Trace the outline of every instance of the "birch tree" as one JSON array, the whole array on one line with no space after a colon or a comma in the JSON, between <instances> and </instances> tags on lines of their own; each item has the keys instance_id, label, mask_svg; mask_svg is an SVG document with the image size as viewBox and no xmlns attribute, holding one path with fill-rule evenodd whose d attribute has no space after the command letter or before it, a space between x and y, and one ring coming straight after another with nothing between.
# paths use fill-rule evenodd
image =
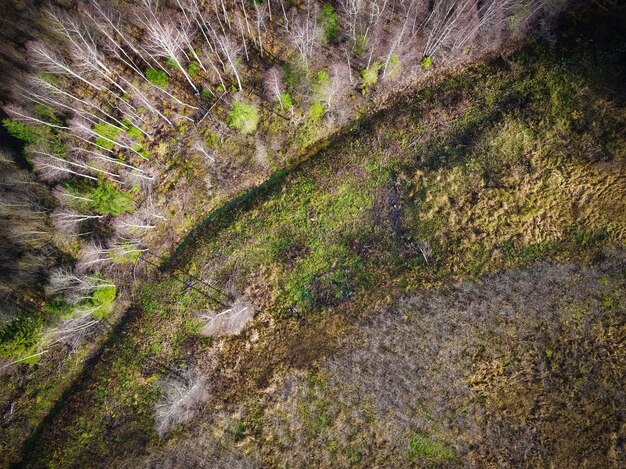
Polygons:
<instances>
[{"instance_id":1,"label":"birch tree","mask_svg":"<svg viewBox=\"0 0 626 469\"><path fill-rule=\"evenodd\" d=\"M178 69L183 75L196 94L199 94L199 92L181 61L184 56L184 49L179 45L190 43L189 30L181 28L181 24L177 25L165 18L157 16L151 4L147 7L148 13L138 17L146 30L146 42L147 50L153 52L156 56L172 60Z\"/></svg>"}]
</instances>

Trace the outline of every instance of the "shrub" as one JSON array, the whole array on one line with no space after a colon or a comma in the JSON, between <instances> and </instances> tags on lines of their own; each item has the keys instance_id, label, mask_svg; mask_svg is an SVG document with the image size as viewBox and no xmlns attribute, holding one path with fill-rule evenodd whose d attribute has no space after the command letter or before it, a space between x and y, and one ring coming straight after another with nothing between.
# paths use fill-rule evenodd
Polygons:
<instances>
[{"instance_id":1,"label":"shrub","mask_svg":"<svg viewBox=\"0 0 626 469\"><path fill-rule=\"evenodd\" d=\"M381 62L377 61L370 65L368 68L361 71L362 79L362 89L364 92L366 88L375 84L378 80L378 76L379 72L383 65Z\"/></svg>"},{"instance_id":2,"label":"shrub","mask_svg":"<svg viewBox=\"0 0 626 469\"><path fill-rule=\"evenodd\" d=\"M115 298L116 298L116 286L103 286L96 289L93 293L90 301L92 306L100 308L93 314L96 318L101 319L107 317L112 310Z\"/></svg>"},{"instance_id":3,"label":"shrub","mask_svg":"<svg viewBox=\"0 0 626 469\"><path fill-rule=\"evenodd\" d=\"M249 134L255 131L257 127L259 119L257 107L252 104L247 104L237 101L233 101L231 110L228 115L227 121L229 126L239 130L244 134Z\"/></svg>"},{"instance_id":4,"label":"shrub","mask_svg":"<svg viewBox=\"0 0 626 469\"><path fill-rule=\"evenodd\" d=\"M53 124L57 125L61 125L62 123L55 113L54 110L47 106L39 104L35 105L35 112L43 118Z\"/></svg>"},{"instance_id":5,"label":"shrub","mask_svg":"<svg viewBox=\"0 0 626 469\"><path fill-rule=\"evenodd\" d=\"M116 216L132 210L133 206L131 194L119 190L111 183L107 181L101 181L95 189L91 192L90 197L93 201L93 209L98 213L104 215L112 215Z\"/></svg>"},{"instance_id":6,"label":"shrub","mask_svg":"<svg viewBox=\"0 0 626 469\"><path fill-rule=\"evenodd\" d=\"M431 67L432 63L432 59L430 57L426 56L420 61L420 65L426 70L427 70Z\"/></svg>"},{"instance_id":7,"label":"shrub","mask_svg":"<svg viewBox=\"0 0 626 469\"><path fill-rule=\"evenodd\" d=\"M151 68L148 68L145 73L146 78L153 84L162 88L168 87L169 83L169 77L164 71Z\"/></svg>"},{"instance_id":8,"label":"shrub","mask_svg":"<svg viewBox=\"0 0 626 469\"><path fill-rule=\"evenodd\" d=\"M312 85L312 89L314 96L319 97L324 94L325 89L329 86L330 82L330 78L328 72L325 70L321 70L314 77Z\"/></svg>"},{"instance_id":9,"label":"shrub","mask_svg":"<svg viewBox=\"0 0 626 469\"><path fill-rule=\"evenodd\" d=\"M314 102L309 108L308 115L309 113L309 120L313 123L319 122L323 116L325 111L324 108L323 104L319 102Z\"/></svg>"},{"instance_id":10,"label":"shrub","mask_svg":"<svg viewBox=\"0 0 626 469\"><path fill-rule=\"evenodd\" d=\"M95 143L100 146L107 149L111 149L115 146L115 142L120 132L119 128L105 122L100 122L94 125L93 129L97 134L103 136L98 138L97 138Z\"/></svg>"},{"instance_id":11,"label":"shrub","mask_svg":"<svg viewBox=\"0 0 626 469\"><path fill-rule=\"evenodd\" d=\"M295 58L296 59L291 59L286 62L283 67L283 79L289 90L293 90L299 87L306 78L306 70L302 62Z\"/></svg>"},{"instance_id":12,"label":"shrub","mask_svg":"<svg viewBox=\"0 0 626 469\"><path fill-rule=\"evenodd\" d=\"M187 68L190 75L193 76L197 75L200 65L198 62L194 61L193 61L191 62L190 62Z\"/></svg>"},{"instance_id":13,"label":"shrub","mask_svg":"<svg viewBox=\"0 0 626 469\"><path fill-rule=\"evenodd\" d=\"M339 29L338 15L330 3L324 3L321 14L317 20L323 31L323 42L327 44L336 40L339 34L340 27Z\"/></svg>"},{"instance_id":14,"label":"shrub","mask_svg":"<svg viewBox=\"0 0 626 469\"><path fill-rule=\"evenodd\" d=\"M0 356L16 360L22 359L34 354L39 339L39 335L43 325L42 317L36 316L34 317L24 317L16 318L4 327L0 334ZM24 362L31 364L37 362L40 357L34 357Z\"/></svg>"},{"instance_id":15,"label":"shrub","mask_svg":"<svg viewBox=\"0 0 626 469\"><path fill-rule=\"evenodd\" d=\"M391 78L398 76L400 72L401 68L401 62L399 56L396 54L392 54L391 58L390 58L386 73L387 76Z\"/></svg>"},{"instance_id":16,"label":"shrub","mask_svg":"<svg viewBox=\"0 0 626 469\"><path fill-rule=\"evenodd\" d=\"M117 189L114 184L105 180L100 180L96 186L90 186L86 184L78 183L66 186L66 190L71 193L90 200L73 200L71 204L80 210L92 210L101 215L111 215L116 216L133 210L133 206L132 195L128 192Z\"/></svg>"},{"instance_id":17,"label":"shrub","mask_svg":"<svg viewBox=\"0 0 626 469\"><path fill-rule=\"evenodd\" d=\"M290 94L286 93L281 93L279 97L275 99L276 103L276 106L281 108L282 109L291 109L293 106L293 102Z\"/></svg>"},{"instance_id":18,"label":"shrub","mask_svg":"<svg viewBox=\"0 0 626 469\"><path fill-rule=\"evenodd\" d=\"M136 127L129 125L129 129L127 131L127 136L135 140L143 140L143 135L140 130Z\"/></svg>"},{"instance_id":19,"label":"shrub","mask_svg":"<svg viewBox=\"0 0 626 469\"><path fill-rule=\"evenodd\" d=\"M34 143L39 140L41 135L39 129L31 125L12 119L4 119L2 122L3 125L7 130L9 134L28 143Z\"/></svg>"},{"instance_id":20,"label":"shrub","mask_svg":"<svg viewBox=\"0 0 626 469\"><path fill-rule=\"evenodd\" d=\"M120 245L119 245L109 253L109 257L112 262L118 264L135 264L142 252L134 245L130 243L125 243Z\"/></svg>"}]
</instances>

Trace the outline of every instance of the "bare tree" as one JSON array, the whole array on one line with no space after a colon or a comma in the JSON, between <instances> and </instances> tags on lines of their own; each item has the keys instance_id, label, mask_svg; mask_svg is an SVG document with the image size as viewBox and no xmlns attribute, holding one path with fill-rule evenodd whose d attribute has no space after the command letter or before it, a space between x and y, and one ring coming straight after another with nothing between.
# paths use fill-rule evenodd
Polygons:
<instances>
[{"instance_id":1,"label":"bare tree","mask_svg":"<svg viewBox=\"0 0 626 469\"><path fill-rule=\"evenodd\" d=\"M162 384L163 395L160 400L156 403L154 413L155 424L158 435L162 437L174 427L190 420L196 416L202 406L209 398L208 383L204 377L188 371L180 376L172 376Z\"/></svg>"},{"instance_id":2,"label":"bare tree","mask_svg":"<svg viewBox=\"0 0 626 469\"><path fill-rule=\"evenodd\" d=\"M322 35L322 31L316 20L318 9L315 3L308 1L306 4L304 13L295 14L291 22L292 24L288 32L291 42L298 52L306 71L307 75L309 74L310 62L316 50L320 43Z\"/></svg>"},{"instance_id":3,"label":"bare tree","mask_svg":"<svg viewBox=\"0 0 626 469\"><path fill-rule=\"evenodd\" d=\"M432 253L431 247L429 242L427 241L423 241L419 243L418 244L418 248L426 264L430 264L429 263Z\"/></svg>"},{"instance_id":4,"label":"bare tree","mask_svg":"<svg viewBox=\"0 0 626 469\"><path fill-rule=\"evenodd\" d=\"M275 66L273 66L264 73L263 80L263 85L265 94L268 99L273 102L278 102L282 111L284 108L282 95L285 91L283 81L283 74L282 70Z\"/></svg>"},{"instance_id":5,"label":"bare tree","mask_svg":"<svg viewBox=\"0 0 626 469\"><path fill-rule=\"evenodd\" d=\"M79 274L66 267L58 267L51 272L46 287L46 295L53 295L65 292L66 298L69 302L74 304L86 299L90 298L91 293L100 288L107 287L113 287L116 286L99 277Z\"/></svg>"},{"instance_id":6,"label":"bare tree","mask_svg":"<svg viewBox=\"0 0 626 469\"><path fill-rule=\"evenodd\" d=\"M181 62L185 52L180 44L190 44L190 31L187 29L173 23L166 18L157 16L152 6L151 2L148 2L147 13L139 17L146 31L147 37L147 49L152 52L157 56L171 59L182 73L196 94L200 93L192 80L186 69Z\"/></svg>"},{"instance_id":7,"label":"bare tree","mask_svg":"<svg viewBox=\"0 0 626 469\"><path fill-rule=\"evenodd\" d=\"M38 124L47 126L52 128L59 129L68 129L68 127L66 126L56 124L45 121L39 118L34 117L24 109L18 106L12 104L8 104L4 106L3 105L3 109L8 115L16 120L33 124Z\"/></svg>"},{"instance_id":8,"label":"bare tree","mask_svg":"<svg viewBox=\"0 0 626 469\"><path fill-rule=\"evenodd\" d=\"M201 328L201 333L208 336L221 335L235 335L241 332L245 326L254 317L254 310L251 304L243 298L237 298L231 307L218 313L210 312L204 312L199 317L207 323Z\"/></svg>"},{"instance_id":9,"label":"bare tree","mask_svg":"<svg viewBox=\"0 0 626 469\"><path fill-rule=\"evenodd\" d=\"M91 87L97 90L103 90L102 86L88 79L71 67L64 58L52 51L45 45L41 42L31 42L26 43L31 65L48 71L54 73L64 74L81 81Z\"/></svg>"},{"instance_id":10,"label":"bare tree","mask_svg":"<svg viewBox=\"0 0 626 469\"><path fill-rule=\"evenodd\" d=\"M136 212L121 215L115 218L112 223L114 229L122 236L132 236L144 231L156 228L152 221L153 217L149 212L141 211L134 211Z\"/></svg>"},{"instance_id":11,"label":"bare tree","mask_svg":"<svg viewBox=\"0 0 626 469\"><path fill-rule=\"evenodd\" d=\"M91 220L95 220L105 218L101 215L97 215L83 214L70 209L61 209L53 212L51 217L54 225L57 230L64 233L73 234L77 233L80 225L84 222Z\"/></svg>"}]
</instances>

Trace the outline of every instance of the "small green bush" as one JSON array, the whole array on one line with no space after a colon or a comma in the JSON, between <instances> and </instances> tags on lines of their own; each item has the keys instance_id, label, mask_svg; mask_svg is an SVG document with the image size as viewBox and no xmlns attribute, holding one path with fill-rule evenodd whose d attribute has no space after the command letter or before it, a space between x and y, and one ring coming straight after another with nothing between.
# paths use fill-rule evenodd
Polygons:
<instances>
[{"instance_id":1,"label":"small green bush","mask_svg":"<svg viewBox=\"0 0 626 469\"><path fill-rule=\"evenodd\" d=\"M392 78L398 76L400 72L401 68L401 62L399 56L396 54L392 54L391 58L390 58L386 73L387 76Z\"/></svg>"},{"instance_id":2,"label":"small green bush","mask_svg":"<svg viewBox=\"0 0 626 469\"><path fill-rule=\"evenodd\" d=\"M129 130L126 131L127 136L135 140L137 140L142 141L144 137L140 130L136 127L132 126L129 126Z\"/></svg>"},{"instance_id":3,"label":"small green bush","mask_svg":"<svg viewBox=\"0 0 626 469\"><path fill-rule=\"evenodd\" d=\"M141 254L133 245L129 244L118 247L120 248L109 253L109 257L111 261L117 264L132 264L136 263L138 259Z\"/></svg>"},{"instance_id":4,"label":"small green bush","mask_svg":"<svg viewBox=\"0 0 626 469\"><path fill-rule=\"evenodd\" d=\"M281 93L279 97L275 99L276 103L276 106L282 109L291 109L293 106L293 102L291 97L290 94L286 93Z\"/></svg>"},{"instance_id":5,"label":"small green bush","mask_svg":"<svg viewBox=\"0 0 626 469\"><path fill-rule=\"evenodd\" d=\"M132 197L129 193L119 190L110 182L103 180L98 185L88 196L93 200L93 209L98 213L104 215L111 215L116 216L129 211L133 209Z\"/></svg>"},{"instance_id":6,"label":"small green bush","mask_svg":"<svg viewBox=\"0 0 626 469\"><path fill-rule=\"evenodd\" d=\"M117 189L115 185L105 180L100 180L96 186L86 184L81 181L71 184L65 186L67 191L75 195L86 198L91 200L73 200L71 204L80 210L93 211L101 215L111 215L115 216L132 211L133 205L132 194L128 192Z\"/></svg>"},{"instance_id":7,"label":"small green bush","mask_svg":"<svg viewBox=\"0 0 626 469\"><path fill-rule=\"evenodd\" d=\"M57 86L60 84L60 80L58 76L48 72L41 71L36 73L36 76L41 79L53 85Z\"/></svg>"},{"instance_id":8,"label":"small green bush","mask_svg":"<svg viewBox=\"0 0 626 469\"><path fill-rule=\"evenodd\" d=\"M289 60L284 63L283 68L283 79L289 90L293 90L299 87L303 82L307 76L305 67L300 60L296 57Z\"/></svg>"},{"instance_id":9,"label":"small green bush","mask_svg":"<svg viewBox=\"0 0 626 469\"><path fill-rule=\"evenodd\" d=\"M67 318L71 316L73 312L73 307L67 303L63 295L54 298L47 302L44 308L46 312L50 313L54 316L61 318Z\"/></svg>"},{"instance_id":10,"label":"small green bush","mask_svg":"<svg viewBox=\"0 0 626 469\"><path fill-rule=\"evenodd\" d=\"M313 123L319 122L323 116L325 111L324 108L323 104L319 102L314 102L309 108L309 109L308 113L310 122Z\"/></svg>"},{"instance_id":11,"label":"small green bush","mask_svg":"<svg viewBox=\"0 0 626 469\"><path fill-rule=\"evenodd\" d=\"M0 356L14 360L20 360L34 354L39 338L43 323L42 319L38 316L32 317L20 317L15 319L6 325L0 333ZM25 363L32 364L38 361L40 357L35 357L25 361Z\"/></svg>"},{"instance_id":12,"label":"small green bush","mask_svg":"<svg viewBox=\"0 0 626 469\"><path fill-rule=\"evenodd\" d=\"M258 125L259 117L257 108L252 104L246 104L239 101L233 101L231 110L228 115L227 122L230 127L240 130L244 134L249 134L255 131Z\"/></svg>"},{"instance_id":13,"label":"small green bush","mask_svg":"<svg viewBox=\"0 0 626 469\"><path fill-rule=\"evenodd\" d=\"M356 41L353 47L353 51L356 56L360 56L363 55L367 48L368 42L368 40L366 36L362 34L358 34L356 38Z\"/></svg>"},{"instance_id":14,"label":"small green bush","mask_svg":"<svg viewBox=\"0 0 626 469\"><path fill-rule=\"evenodd\" d=\"M112 149L115 145L113 142L117 141L118 136L120 132L120 129L108 123L104 122L100 122L94 125L93 129L97 134L103 136L96 139L96 144L104 148L108 149Z\"/></svg>"},{"instance_id":15,"label":"small green bush","mask_svg":"<svg viewBox=\"0 0 626 469\"><path fill-rule=\"evenodd\" d=\"M318 23L321 27L323 32L323 42L326 44L330 43L336 40L339 34L340 29L339 25L338 16L336 12L330 3L324 3L321 14L318 19Z\"/></svg>"},{"instance_id":16,"label":"small green bush","mask_svg":"<svg viewBox=\"0 0 626 469\"><path fill-rule=\"evenodd\" d=\"M322 70L315 74L312 84L312 89L313 95L320 99L324 93L325 89L327 89L330 83L330 76L326 70Z\"/></svg>"},{"instance_id":17,"label":"small green bush","mask_svg":"<svg viewBox=\"0 0 626 469\"><path fill-rule=\"evenodd\" d=\"M93 306L100 308L93 314L95 318L101 319L107 317L112 310L115 298L116 298L116 286L103 286L94 291L90 300Z\"/></svg>"},{"instance_id":18,"label":"small green bush","mask_svg":"<svg viewBox=\"0 0 626 469\"><path fill-rule=\"evenodd\" d=\"M383 66L382 62L377 61L370 65L368 68L361 71L362 79L362 90L364 91L370 86L374 85L378 80L378 76L379 72Z\"/></svg>"},{"instance_id":19,"label":"small green bush","mask_svg":"<svg viewBox=\"0 0 626 469\"><path fill-rule=\"evenodd\" d=\"M2 122L3 125L7 130L9 134L28 143L34 143L38 141L41 136L41 132L34 126L12 119L4 119Z\"/></svg>"},{"instance_id":20,"label":"small green bush","mask_svg":"<svg viewBox=\"0 0 626 469\"><path fill-rule=\"evenodd\" d=\"M38 103L35 107L35 112L41 116L45 120L53 124L57 125L61 125L62 123L55 113L53 109L47 106L42 105Z\"/></svg>"},{"instance_id":21,"label":"small green bush","mask_svg":"<svg viewBox=\"0 0 626 469\"><path fill-rule=\"evenodd\" d=\"M426 70L428 70L432 65L432 60L430 57L426 56L420 61L420 65Z\"/></svg>"},{"instance_id":22,"label":"small green bush","mask_svg":"<svg viewBox=\"0 0 626 469\"><path fill-rule=\"evenodd\" d=\"M191 76L193 76L197 75L198 71L199 71L200 65L197 61L193 61L189 63L187 68L188 72Z\"/></svg>"},{"instance_id":23,"label":"small green bush","mask_svg":"<svg viewBox=\"0 0 626 469\"><path fill-rule=\"evenodd\" d=\"M148 68L145 73L145 75L149 82L153 84L162 88L167 88L169 85L169 79L168 75L164 71L151 68Z\"/></svg>"}]
</instances>

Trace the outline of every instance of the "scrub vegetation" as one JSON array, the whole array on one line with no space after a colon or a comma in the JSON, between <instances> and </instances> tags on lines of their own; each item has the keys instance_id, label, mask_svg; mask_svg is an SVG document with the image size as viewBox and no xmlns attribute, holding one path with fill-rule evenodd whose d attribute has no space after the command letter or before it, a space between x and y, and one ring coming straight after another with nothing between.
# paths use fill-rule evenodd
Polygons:
<instances>
[{"instance_id":1,"label":"scrub vegetation","mask_svg":"<svg viewBox=\"0 0 626 469\"><path fill-rule=\"evenodd\" d=\"M96 63L76 50L29 76L40 90L38 111L18 99L6 108L5 129L21 141L22 155L3 157L2 226L4 306L0 334L1 463L35 467L442 467L489 466L620 467L623 462L622 394L626 298L626 227L624 6L608 2L602 7L563 2L419 2L203 2L143 2L130 21L124 4L110 10L93 3L49 12L63 45L88 39L82 27L96 34ZM51 49L44 38L28 45L34 69ZM62 91L89 102L69 112L66 102Z\"/></svg>"}]
</instances>

